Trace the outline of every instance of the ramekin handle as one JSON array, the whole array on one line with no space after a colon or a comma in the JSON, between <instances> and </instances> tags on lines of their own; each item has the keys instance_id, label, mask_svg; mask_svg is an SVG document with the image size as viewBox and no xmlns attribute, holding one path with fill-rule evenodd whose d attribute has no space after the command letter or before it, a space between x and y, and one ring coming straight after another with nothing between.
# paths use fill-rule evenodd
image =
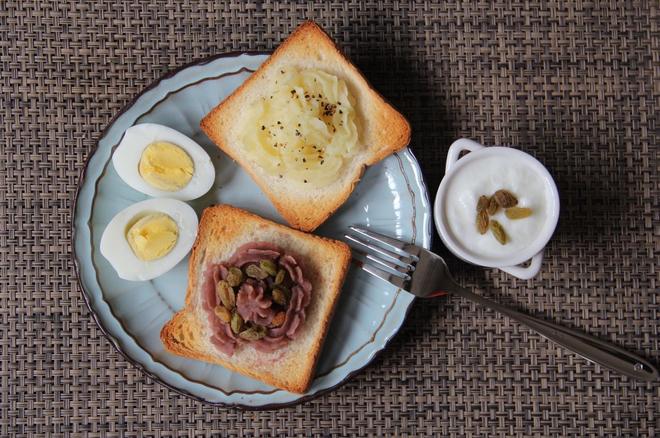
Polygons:
<instances>
[{"instance_id":1,"label":"ramekin handle","mask_svg":"<svg viewBox=\"0 0 660 438\"><path fill-rule=\"evenodd\" d=\"M447 156L446 163L445 173L448 173L450 169L453 165L459 159L461 151L467 150L473 152L484 147L484 146L474 141L469 139L463 138L464 139L459 139L453 142L449 148Z\"/></svg>"},{"instance_id":2,"label":"ramekin handle","mask_svg":"<svg viewBox=\"0 0 660 438\"><path fill-rule=\"evenodd\" d=\"M544 250L542 250L532 257L529 266L525 267L517 266L512 266L500 267L501 270L522 280L527 280L532 278L537 275L541 268L542 263L544 255Z\"/></svg>"}]
</instances>

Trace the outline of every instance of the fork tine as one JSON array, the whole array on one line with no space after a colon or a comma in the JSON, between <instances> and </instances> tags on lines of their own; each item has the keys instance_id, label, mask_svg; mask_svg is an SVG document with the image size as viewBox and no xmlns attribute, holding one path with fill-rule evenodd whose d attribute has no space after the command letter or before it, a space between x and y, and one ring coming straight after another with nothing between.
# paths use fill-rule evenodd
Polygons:
<instances>
[{"instance_id":1,"label":"fork tine","mask_svg":"<svg viewBox=\"0 0 660 438\"><path fill-rule=\"evenodd\" d=\"M385 281L399 288L404 289L406 284L407 280L394 275L373 266L366 264L361 265L361 269L372 275Z\"/></svg>"},{"instance_id":2,"label":"fork tine","mask_svg":"<svg viewBox=\"0 0 660 438\"><path fill-rule=\"evenodd\" d=\"M370 254L365 254L366 259L376 264L386 268L385 271L389 272L406 280L411 280L410 271L395 264L381 259Z\"/></svg>"},{"instance_id":3,"label":"fork tine","mask_svg":"<svg viewBox=\"0 0 660 438\"><path fill-rule=\"evenodd\" d=\"M381 244L407 257L412 259L413 261L417 261L418 257L406 251L405 249L409 244L405 242L362 228L355 226L349 226L349 229L357 233Z\"/></svg>"},{"instance_id":4,"label":"fork tine","mask_svg":"<svg viewBox=\"0 0 660 438\"><path fill-rule=\"evenodd\" d=\"M368 249L382 257L386 259L394 262L395 264L404 268L407 270L412 270L413 268L412 264L413 260L412 259L392 252L381 248L349 234L345 234L344 237L348 240L352 242Z\"/></svg>"}]
</instances>

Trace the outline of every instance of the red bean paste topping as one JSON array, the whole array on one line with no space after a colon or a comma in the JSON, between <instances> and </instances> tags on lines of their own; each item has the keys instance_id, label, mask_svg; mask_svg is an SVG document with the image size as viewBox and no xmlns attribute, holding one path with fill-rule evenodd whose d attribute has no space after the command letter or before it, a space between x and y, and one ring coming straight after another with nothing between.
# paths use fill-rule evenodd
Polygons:
<instances>
[{"instance_id":1,"label":"red bean paste topping","mask_svg":"<svg viewBox=\"0 0 660 438\"><path fill-rule=\"evenodd\" d=\"M295 338L306 317L305 311L310 302L312 285L304 276L302 269L294 257L272 243L258 242L244 245L238 249L230 259L223 263L208 265L205 272L202 301L212 332L211 341L218 350L231 356L239 345L251 345L261 352L272 352L282 347Z\"/></svg>"}]
</instances>

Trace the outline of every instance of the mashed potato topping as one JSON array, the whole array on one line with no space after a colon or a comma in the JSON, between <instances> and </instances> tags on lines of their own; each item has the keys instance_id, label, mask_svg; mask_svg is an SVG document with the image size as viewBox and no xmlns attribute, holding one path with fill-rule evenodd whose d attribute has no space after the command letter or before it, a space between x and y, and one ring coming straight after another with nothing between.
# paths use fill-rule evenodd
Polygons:
<instances>
[{"instance_id":1,"label":"mashed potato topping","mask_svg":"<svg viewBox=\"0 0 660 438\"><path fill-rule=\"evenodd\" d=\"M270 174L316 187L325 185L337 179L339 171L359 152L358 131L354 102L344 81L335 76L316 69L280 71L273 90L247 109L247 122L242 139L249 157Z\"/></svg>"}]
</instances>

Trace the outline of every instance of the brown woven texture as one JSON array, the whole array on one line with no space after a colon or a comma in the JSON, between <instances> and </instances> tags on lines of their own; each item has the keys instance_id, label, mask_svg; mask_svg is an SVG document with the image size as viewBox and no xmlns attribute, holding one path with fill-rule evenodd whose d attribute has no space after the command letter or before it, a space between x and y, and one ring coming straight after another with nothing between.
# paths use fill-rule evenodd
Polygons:
<instances>
[{"instance_id":1,"label":"brown woven texture","mask_svg":"<svg viewBox=\"0 0 660 438\"><path fill-rule=\"evenodd\" d=\"M311 402L277 411L247 412L204 405L172 392L144 376L115 351L91 319L76 282L71 259L70 221L79 172L104 127L130 99L167 71L194 60L226 51L272 49L306 18L319 20L380 91L410 119L414 130L412 145L433 195L442 177L446 150L454 139L468 136L486 144L513 144L543 160L557 181L563 202L559 227L548 249L540 276L524 282L497 271L465 266L448 255L436 239L435 249L446 256L460 282L498 300L613 341L658 363L660 359L660 168L660 16L659 3L602 1L399 2L395 1L287 3L283 2L191 2L172 0L144 3L4 0L0 9L0 100L2 149L0 159L0 334L1 364L0 435L143 435L168 436L222 434L231 436L390 435L413 436L651 436L660 434L660 385L634 382L566 352L507 318L454 297L415 305L401 332L377 360L344 386Z\"/></svg>"}]
</instances>

